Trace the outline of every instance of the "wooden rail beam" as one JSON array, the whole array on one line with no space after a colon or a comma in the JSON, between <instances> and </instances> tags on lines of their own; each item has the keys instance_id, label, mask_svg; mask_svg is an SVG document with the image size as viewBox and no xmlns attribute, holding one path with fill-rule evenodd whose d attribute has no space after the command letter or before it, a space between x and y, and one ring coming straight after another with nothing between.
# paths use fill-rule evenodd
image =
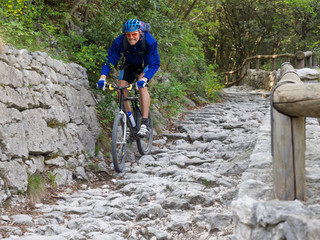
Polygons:
<instances>
[{"instance_id":1,"label":"wooden rail beam","mask_svg":"<svg viewBox=\"0 0 320 240\"><path fill-rule=\"evenodd\" d=\"M283 85L278 87L273 96L273 106L280 112L289 116L296 117L309 117L320 118L320 83L311 83L309 84L289 84Z\"/></svg>"},{"instance_id":2,"label":"wooden rail beam","mask_svg":"<svg viewBox=\"0 0 320 240\"><path fill-rule=\"evenodd\" d=\"M260 68L261 63L261 59L271 59L272 63L272 71L274 71L276 67L276 59L281 58L285 58L287 62L290 62L290 58L294 58L295 63L295 67L298 69L306 67L314 67L318 65L318 61L316 55L311 51L302 52L304 51L299 51L294 54L290 54L268 55L259 55L250 57L246 59L245 60L239 68L233 71L225 72L224 74L225 86L230 86L241 81L247 73L248 69L250 69L250 63L251 61L255 61L255 65L257 72ZM228 74L230 78L233 81L229 81L228 76ZM236 78L240 75L239 79ZM240 73L239 75L238 73L239 71Z\"/></svg>"}]
</instances>

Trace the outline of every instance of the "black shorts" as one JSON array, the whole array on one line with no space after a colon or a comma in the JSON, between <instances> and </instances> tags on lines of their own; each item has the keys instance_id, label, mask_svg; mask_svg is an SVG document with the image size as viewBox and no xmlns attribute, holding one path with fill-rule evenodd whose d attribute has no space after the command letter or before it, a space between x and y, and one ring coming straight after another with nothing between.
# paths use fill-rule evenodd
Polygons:
<instances>
[{"instance_id":1,"label":"black shorts","mask_svg":"<svg viewBox=\"0 0 320 240\"><path fill-rule=\"evenodd\" d=\"M130 84L132 84L134 81L139 75L139 74L144 73L148 70L148 65L144 68L140 68L127 63L126 64L125 62L124 67L120 72L119 76L119 80L124 80L128 82Z\"/></svg>"}]
</instances>

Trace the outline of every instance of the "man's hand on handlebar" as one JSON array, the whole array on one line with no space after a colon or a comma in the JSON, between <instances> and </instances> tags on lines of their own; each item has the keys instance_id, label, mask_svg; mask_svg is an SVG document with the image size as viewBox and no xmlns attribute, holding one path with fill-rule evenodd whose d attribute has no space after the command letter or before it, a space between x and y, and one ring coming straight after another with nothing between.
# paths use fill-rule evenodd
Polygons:
<instances>
[{"instance_id":1,"label":"man's hand on handlebar","mask_svg":"<svg viewBox=\"0 0 320 240\"><path fill-rule=\"evenodd\" d=\"M104 89L108 89L112 91L112 90L116 89L120 90L121 89L126 89L130 91L134 85L130 84L124 87L120 87L113 84L111 84L107 83L106 79L101 78L96 84L96 86L104 91L106 90ZM150 86L149 85L146 78L142 78L141 80L136 83L136 87L137 89L142 88Z\"/></svg>"},{"instance_id":2,"label":"man's hand on handlebar","mask_svg":"<svg viewBox=\"0 0 320 240\"><path fill-rule=\"evenodd\" d=\"M141 80L136 83L136 87L139 88L144 88L147 84L148 80L147 79L143 77Z\"/></svg>"},{"instance_id":3,"label":"man's hand on handlebar","mask_svg":"<svg viewBox=\"0 0 320 240\"><path fill-rule=\"evenodd\" d=\"M108 89L109 85L106 81L106 79L102 79L102 78L96 83L98 84L96 84L98 88L103 89L103 92L107 87Z\"/></svg>"}]
</instances>

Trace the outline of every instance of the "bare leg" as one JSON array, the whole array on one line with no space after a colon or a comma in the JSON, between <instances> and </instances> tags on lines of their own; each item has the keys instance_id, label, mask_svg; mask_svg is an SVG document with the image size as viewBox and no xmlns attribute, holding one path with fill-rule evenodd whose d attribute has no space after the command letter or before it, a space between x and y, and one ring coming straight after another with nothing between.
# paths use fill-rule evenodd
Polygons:
<instances>
[{"instance_id":1,"label":"bare leg","mask_svg":"<svg viewBox=\"0 0 320 240\"><path fill-rule=\"evenodd\" d=\"M144 87L139 89L140 97L140 101L142 113L142 118L148 118L149 109L150 105L150 96L148 92L147 87ZM145 73L143 73L139 75L139 80L143 77Z\"/></svg>"},{"instance_id":2,"label":"bare leg","mask_svg":"<svg viewBox=\"0 0 320 240\"><path fill-rule=\"evenodd\" d=\"M127 81L123 80L119 80L118 82L118 86L123 87L127 86L129 83ZM124 101L124 105L126 110L129 111L131 111L131 107L129 103L129 101ZM124 90L124 98L127 98L128 94L128 91L126 90ZM118 91L118 92L119 102L120 100L120 91Z\"/></svg>"}]
</instances>

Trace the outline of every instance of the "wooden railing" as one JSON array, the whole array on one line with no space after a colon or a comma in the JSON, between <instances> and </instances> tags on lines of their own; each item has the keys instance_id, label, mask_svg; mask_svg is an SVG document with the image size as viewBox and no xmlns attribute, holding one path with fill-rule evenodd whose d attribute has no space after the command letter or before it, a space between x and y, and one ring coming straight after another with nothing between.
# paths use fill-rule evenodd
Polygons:
<instances>
[{"instance_id":1,"label":"wooden railing","mask_svg":"<svg viewBox=\"0 0 320 240\"><path fill-rule=\"evenodd\" d=\"M315 67L318 65L318 62L316 54L315 54L311 51L301 52L303 51L298 51L295 55L295 67L296 69L300 69L306 67L310 68Z\"/></svg>"},{"instance_id":2,"label":"wooden railing","mask_svg":"<svg viewBox=\"0 0 320 240\"><path fill-rule=\"evenodd\" d=\"M271 71L276 70L277 59L285 59L285 62L290 62L291 58L294 60L295 68L313 67L318 65L317 56L310 51L305 52L299 51L295 54L289 54L267 55L259 55L247 58L237 70L229 71L224 73L224 85L227 87L231 86L243 80L251 66L251 62L255 62L255 69L258 71L260 68L261 60L264 59L271 60Z\"/></svg>"},{"instance_id":3,"label":"wooden railing","mask_svg":"<svg viewBox=\"0 0 320 240\"><path fill-rule=\"evenodd\" d=\"M305 161L305 117L311 117L320 118L320 83L312 83L304 84L300 79L293 67L290 63L283 63L281 67L281 79L272 91L271 98L271 121L272 137L271 138L273 162L273 178L274 194L275 198L282 200L292 200L297 199L302 201L306 200L306 184Z\"/></svg>"}]
</instances>

